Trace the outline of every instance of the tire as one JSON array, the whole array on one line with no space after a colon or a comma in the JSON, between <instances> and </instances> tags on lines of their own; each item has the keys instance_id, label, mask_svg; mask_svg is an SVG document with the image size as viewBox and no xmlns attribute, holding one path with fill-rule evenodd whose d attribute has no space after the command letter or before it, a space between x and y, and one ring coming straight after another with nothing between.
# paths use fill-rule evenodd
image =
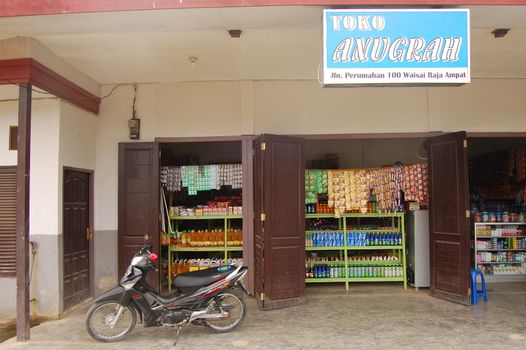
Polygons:
<instances>
[{"instance_id":1,"label":"tire","mask_svg":"<svg viewBox=\"0 0 526 350\"><path fill-rule=\"evenodd\" d=\"M228 290L218 295L216 298L222 306L227 306L229 314L227 318L215 320L205 320L204 325L216 333L226 333L231 331L238 327L245 319L247 312L246 304L241 293L236 290ZM212 312L220 312L217 307L214 307Z\"/></svg>"},{"instance_id":2,"label":"tire","mask_svg":"<svg viewBox=\"0 0 526 350\"><path fill-rule=\"evenodd\" d=\"M113 342L120 341L130 333L135 327L137 319L137 313L133 306L123 306L124 310L121 315L119 322L116 324L114 329L110 328L109 324L116 315L118 309L121 305L116 301L104 301L106 302L97 303L91 306L87 313L85 322L86 324L87 331L91 337L100 342Z\"/></svg>"}]
</instances>

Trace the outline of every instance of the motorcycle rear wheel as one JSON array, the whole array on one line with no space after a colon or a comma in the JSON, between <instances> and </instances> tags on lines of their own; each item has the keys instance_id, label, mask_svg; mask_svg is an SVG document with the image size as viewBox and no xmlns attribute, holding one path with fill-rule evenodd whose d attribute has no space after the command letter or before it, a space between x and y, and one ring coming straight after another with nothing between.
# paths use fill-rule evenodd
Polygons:
<instances>
[{"instance_id":1,"label":"motorcycle rear wheel","mask_svg":"<svg viewBox=\"0 0 526 350\"><path fill-rule=\"evenodd\" d=\"M209 319L204 321L205 326L218 333L226 333L231 331L240 325L246 317L247 311L245 302L240 292L232 290L228 290L218 295L217 299L220 306L223 310L229 313L228 317L216 320ZM211 313L220 313L221 311L218 305L212 309Z\"/></svg>"},{"instance_id":2,"label":"motorcycle rear wheel","mask_svg":"<svg viewBox=\"0 0 526 350\"><path fill-rule=\"evenodd\" d=\"M86 321L87 332L96 340L102 342L113 342L120 341L130 333L135 327L137 319L137 315L135 309L130 306L123 306L124 309L118 321L112 329L110 323L114 320L121 305L116 301L106 301L104 302L95 304L90 307L86 316Z\"/></svg>"}]
</instances>

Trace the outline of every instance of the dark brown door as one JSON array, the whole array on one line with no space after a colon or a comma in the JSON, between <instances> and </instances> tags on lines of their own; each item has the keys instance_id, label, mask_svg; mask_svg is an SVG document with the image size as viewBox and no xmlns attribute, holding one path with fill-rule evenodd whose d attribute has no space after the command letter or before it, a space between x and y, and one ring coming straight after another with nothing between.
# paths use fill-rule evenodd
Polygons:
<instances>
[{"instance_id":1,"label":"dark brown door","mask_svg":"<svg viewBox=\"0 0 526 350\"><path fill-rule=\"evenodd\" d=\"M119 253L118 264L119 276L123 275L132 258L144 244L144 235L149 234L148 244L152 244L154 251L159 252L159 196L158 147L157 143L120 143L119 148L119 186L118 221ZM154 288L159 289L159 273L150 272L148 276L148 281Z\"/></svg>"},{"instance_id":2,"label":"dark brown door","mask_svg":"<svg viewBox=\"0 0 526 350\"><path fill-rule=\"evenodd\" d=\"M303 139L272 135L262 135L256 139L254 146L255 162L255 185L254 192L255 204L255 293L262 309L270 309L296 305L304 302L305 274L304 270L305 258L304 232L305 226L304 203L304 170Z\"/></svg>"},{"instance_id":3,"label":"dark brown door","mask_svg":"<svg viewBox=\"0 0 526 350\"><path fill-rule=\"evenodd\" d=\"M431 274L431 293L436 297L465 304L470 304L470 265L471 258L469 219L469 195L467 161L467 144L465 131L429 138L427 143L430 177L430 252Z\"/></svg>"},{"instance_id":4,"label":"dark brown door","mask_svg":"<svg viewBox=\"0 0 526 350\"><path fill-rule=\"evenodd\" d=\"M64 177L63 200L63 231L64 257L63 261L64 277L64 310L77 304L88 297L90 289L89 250L90 229L89 224L90 212L89 214L90 202L89 173L68 170L64 170Z\"/></svg>"}]
</instances>

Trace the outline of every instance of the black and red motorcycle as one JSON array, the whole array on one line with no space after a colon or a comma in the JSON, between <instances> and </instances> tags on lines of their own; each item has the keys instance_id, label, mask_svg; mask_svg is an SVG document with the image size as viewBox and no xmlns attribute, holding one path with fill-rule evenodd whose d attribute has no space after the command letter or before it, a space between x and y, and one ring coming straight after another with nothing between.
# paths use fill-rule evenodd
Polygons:
<instances>
[{"instance_id":1,"label":"black and red motorcycle","mask_svg":"<svg viewBox=\"0 0 526 350\"><path fill-rule=\"evenodd\" d=\"M246 267L231 265L226 265L177 275L173 281L174 292L168 296L160 296L146 281L147 272L156 269L153 264L158 258L157 254L151 252L151 247L143 247L133 258L127 270L118 287L108 291L95 299L86 316L86 324L88 333L95 339L102 342L113 342L121 340L129 334L135 327L138 315L145 327L164 326L178 327L177 338L182 325L190 324L201 324L214 331L222 333L231 331L242 323L247 313L246 305L243 299L243 287L240 280L244 277L247 271Z\"/></svg>"}]
</instances>

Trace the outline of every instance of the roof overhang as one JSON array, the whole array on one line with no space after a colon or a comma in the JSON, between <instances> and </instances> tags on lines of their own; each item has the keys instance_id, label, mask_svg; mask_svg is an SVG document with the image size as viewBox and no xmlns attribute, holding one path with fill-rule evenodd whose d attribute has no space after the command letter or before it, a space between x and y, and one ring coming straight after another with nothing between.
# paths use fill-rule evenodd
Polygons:
<instances>
[{"instance_id":1,"label":"roof overhang","mask_svg":"<svg viewBox=\"0 0 526 350\"><path fill-rule=\"evenodd\" d=\"M0 41L0 85L19 84L31 84L73 104L87 111L98 114L100 102L99 95L100 87L98 83L63 60L33 38L25 37L17 37Z\"/></svg>"},{"instance_id":2,"label":"roof overhang","mask_svg":"<svg viewBox=\"0 0 526 350\"><path fill-rule=\"evenodd\" d=\"M273 6L388 6L423 6L496 5L526 5L526 0L466 0L462 1L454 0L417 0L413 1L407 0L125 0L56 0L52 1L44 0L14 0L0 2L0 17L6 17L40 15L76 13L153 10L164 9L218 8L223 7L250 7Z\"/></svg>"}]
</instances>

